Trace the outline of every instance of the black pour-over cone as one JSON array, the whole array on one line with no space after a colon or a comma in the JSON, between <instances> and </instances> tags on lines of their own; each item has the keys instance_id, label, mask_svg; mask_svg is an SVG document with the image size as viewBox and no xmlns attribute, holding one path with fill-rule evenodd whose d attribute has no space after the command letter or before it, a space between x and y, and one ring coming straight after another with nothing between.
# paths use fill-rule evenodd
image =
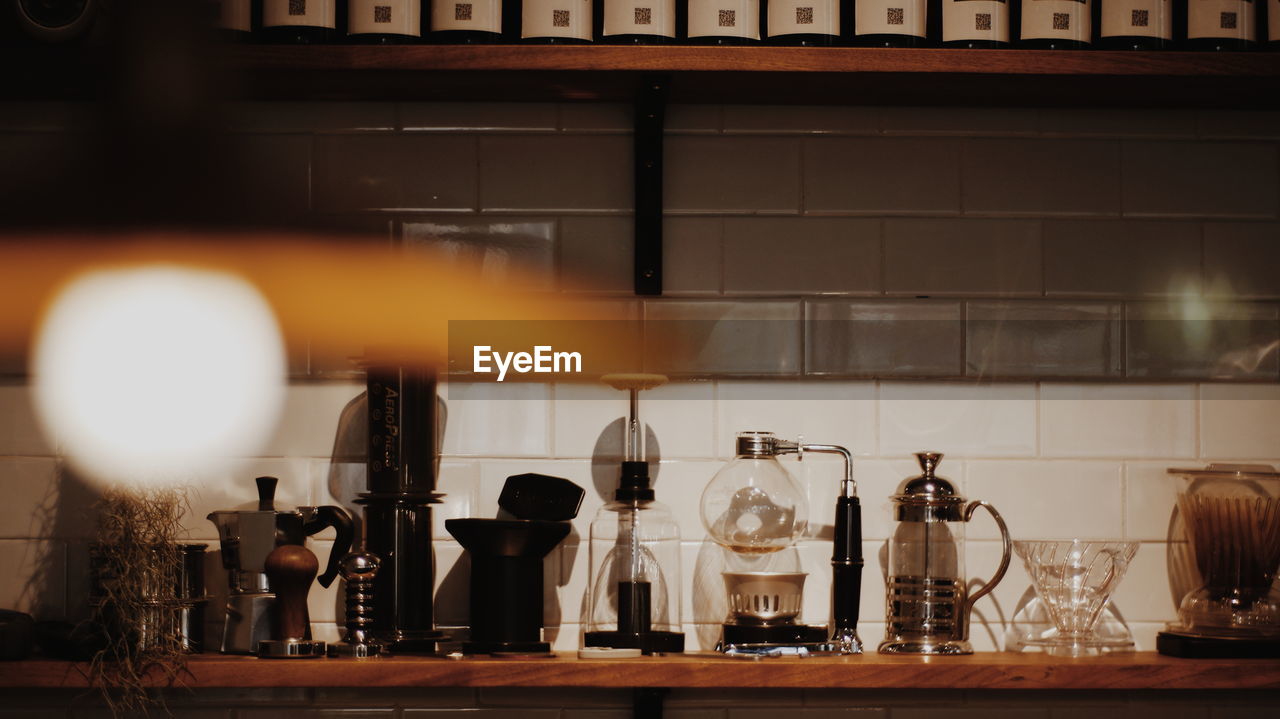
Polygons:
<instances>
[{"instance_id":1,"label":"black pour-over cone","mask_svg":"<svg viewBox=\"0 0 1280 719\"><path fill-rule=\"evenodd\" d=\"M539 520L505 520L481 518L446 519L446 529L473 557L478 555L497 557L542 559L562 540L568 535L571 525L566 522Z\"/></svg>"},{"instance_id":2,"label":"black pour-over cone","mask_svg":"<svg viewBox=\"0 0 1280 719\"><path fill-rule=\"evenodd\" d=\"M469 605L471 617L471 639L462 646L467 654L520 653L546 654L550 652L549 644L541 640L543 609L543 558L568 535L571 527L567 522L536 520L508 520L473 518L445 520L446 529L471 555L471 568Z\"/></svg>"}]
</instances>

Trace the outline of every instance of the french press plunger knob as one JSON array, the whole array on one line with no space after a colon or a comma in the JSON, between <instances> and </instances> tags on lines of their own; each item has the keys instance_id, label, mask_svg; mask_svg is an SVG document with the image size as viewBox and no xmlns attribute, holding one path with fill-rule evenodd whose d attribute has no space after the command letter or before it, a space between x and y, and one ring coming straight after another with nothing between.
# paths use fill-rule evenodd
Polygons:
<instances>
[{"instance_id":1,"label":"french press plunger knob","mask_svg":"<svg viewBox=\"0 0 1280 719\"><path fill-rule=\"evenodd\" d=\"M373 623L372 589L381 561L378 556L367 552L352 552L341 560L338 569L346 584L346 634L342 642L330 645L328 655L332 657L347 657L362 658L376 656L383 652L383 646L369 635L368 627Z\"/></svg>"}]
</instances>

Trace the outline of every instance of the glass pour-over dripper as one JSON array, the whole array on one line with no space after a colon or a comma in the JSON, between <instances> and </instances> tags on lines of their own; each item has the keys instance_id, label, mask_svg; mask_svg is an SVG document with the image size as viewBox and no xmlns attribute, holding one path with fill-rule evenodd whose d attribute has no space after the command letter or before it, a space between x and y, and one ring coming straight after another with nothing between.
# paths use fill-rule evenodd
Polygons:
<instances>
[{"instance_id":1,"label":"glass pour-over dripper","mask_svg":"<svg viewBox=\"0 0 1280 719\"><path fill-rule=\"evenodd\" d=\"M1086 656L1099 654L1111 648L1113 643L1095 636L1095 628L1108 600L1119 584L1138 548L1137 541L1024 541L1014 541L1014 550L1023 561L1036 593L1048 612L1056 628L1056 635L1026 642L1031 645L1043 647L1048 654L1059 656Z\"/></svg>"}]
</instances>

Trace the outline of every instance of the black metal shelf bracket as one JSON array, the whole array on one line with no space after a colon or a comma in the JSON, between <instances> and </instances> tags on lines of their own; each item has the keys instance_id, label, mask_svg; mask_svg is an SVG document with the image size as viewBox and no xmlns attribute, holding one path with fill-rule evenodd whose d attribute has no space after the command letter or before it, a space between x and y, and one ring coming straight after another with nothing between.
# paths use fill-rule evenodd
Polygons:
<instances>
[{"instance_id":1,"label":"black metal shelf bracket","mask_svg":"<svg viewBox=\"0 0 1280 719\"><path fill-rule=\"evenodd\" d=\"M636 295L656 296L662 294L663 246L663 139L666 104L671 76L664 74L643 75L635 100L634 131L634 291Z\"/></svg>"}]
</instances>

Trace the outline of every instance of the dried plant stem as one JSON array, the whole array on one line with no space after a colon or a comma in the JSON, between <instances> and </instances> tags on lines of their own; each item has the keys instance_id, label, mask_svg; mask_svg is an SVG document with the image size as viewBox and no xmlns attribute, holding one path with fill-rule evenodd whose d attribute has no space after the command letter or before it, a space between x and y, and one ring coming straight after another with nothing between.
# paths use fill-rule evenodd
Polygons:
<instances>
[{"instance_id":1,"label":"dried plant stem","mask_svg":"<svg viewBox=\"0 0 1280 719\"><path fill-rule=\"evenodd\" d=\"M167 713L159 693L147 691L151 685L175 686L186 669L186 654L180 628L173 620L177 600L176 591L182 571L182 557L178 539L182 531L181 521L188 508L185 491L177 489L112 489L98 503L99 519L98 541L95 548L101 598L96 607L96 620L104 626L107 645L91 659L90 677L115 717L137 714L147 715L152 708L161 708Z\"/></svg>"}]
</instances>

